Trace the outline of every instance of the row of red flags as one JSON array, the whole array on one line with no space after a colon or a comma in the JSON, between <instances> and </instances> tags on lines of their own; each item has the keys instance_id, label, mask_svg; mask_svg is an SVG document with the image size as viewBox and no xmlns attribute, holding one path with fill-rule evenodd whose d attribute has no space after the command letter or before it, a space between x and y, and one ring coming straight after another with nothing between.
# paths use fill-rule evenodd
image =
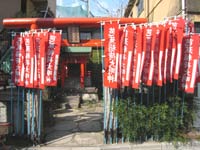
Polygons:
<instances>
[{"instance_id":1,"label":"row of red flags","mask_svg":"<svg viewBox=\"0 0 200 150\"><path fill-rule=\"evenodd\" d=\"M44 89L46 85L47 86L56 86L57 84L57 75L59 59L61 42L61 31L45 31L42 30L38 31L33 31L21 33L16 35L13 40L13 45L14 49L13 52L12 73L12 77L13 83L17 86L22 86L28 88L35 88Z\"/></svg>"},{"instance_id":2,"label":"row of red flags","mask_svg":"<svg viewBox=\"0 0 200 150\"><path fill-rule=\"evenodd\" d=\"M197 77L197 68L199 56L199 35L191 33L193 29L193 25L180 18L180 19L171 20L155 25L150 24L140 25L120 25L116 22L106 22L104 28L104 52L105 56L104 61L105 61L104 76L104 86L112 88L119 88L123 86L131 86L132 88L139 89L141 82L148 86L156 85L161 86L169 82L173 82L173 80L180 80L179 84L181 89L189 93L193 93L194 91L195 82ZM187 29L187 33L186 33L185 29Z\"/></svg>"}]
</instances>

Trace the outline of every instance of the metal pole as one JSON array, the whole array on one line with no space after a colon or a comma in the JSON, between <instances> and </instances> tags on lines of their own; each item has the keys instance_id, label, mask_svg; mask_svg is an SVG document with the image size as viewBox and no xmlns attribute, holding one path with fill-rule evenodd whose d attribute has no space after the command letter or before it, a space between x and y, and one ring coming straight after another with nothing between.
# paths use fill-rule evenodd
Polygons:
<instances>
[{"instance_id":1,"label":"metal pole","mask_svg":"<svg viewBox=\"0 0 200 150\"><path fill-rule=\"evenodd\" d=\"M185 18L186 9L185 4L185 0L182 0L182 16Z\"/></svg>"},{"instance_id":2,"label":"metal pole","mask_svg":"<svg viewBox=\"0 0 200 150\"><path fill-rule=\"evenodd\" d=\"M90 16L90 0L87 0L87 14L89 18Z\"/></svg>"},{"instance_id":3,"label":"metal pole","mask_svg":"<svg viewBox=\"0 0 200 150\"><path fill-rule=\"evenodd\" d=\"M34 99L35 93L34 92L34 88L32 91L32 116L31 114L32 120L32 124L31 128L32 132L31 131L33 137L34 135L34 125L35 127L34 123L34 119L35 115L34 117L35 111L34 103L35 103Z\"/></svg>"},{"instance_id":4,"label":"metal pole","mask_svg":"<svg viewBox=\"0 0 200 150\"><path fill-rule=\"evenodd\" d=\"M24 132L24 104L25 96L24 98L25 90L23 87L22 92L22 117L21 115L22 119L22 126L21 124L22 128L21 133L23 136Z\"/></svg>"},{"instance_id":5,"label":"metal pole","mask_svg":"<svg viewBox=\"0 0 200 150\"><path fill-rule=\"evenodd\" d=\"M20 114L20 87L18 87L18 91L17 102L17 106L16 119L16 134L19 134L19 122L20 116L19 118Z\"/></svg>"},{"instance_id":6,"label":"metal pole","mask_svg":"<svg viewBox=\"0 0 200 150\"><path fill-rule=\"evenodd\" d=\"M42 116L42 90L40 90L40 94L39 103L39 111L38 118L39 118L38 122L39 120L38 125L38 136L40 141L41 132L41 128Z\"/></svg>"},{"instance_id":7,"label":"metal pole","mask_svg":"<svg viewBox=\"0 0 200 150\"><path fill-rule=\"evenodd\" d=\"M116 115L116 119L115 123L116 133L115 132L116 136L116 143L118 143L118 112ZM118 95L118 90L116 88L115 92L116 102L116 108L118 105L119 98Z\"/></svg>"},{"instance_id":8,"label":"metal pole","mask_svg":"<svg viewBox=\"0 0 200 150\"><path fill-rule=\"evenodd\" d=\"M110 107L109 114L110 118L109 122L109 126L110 130L109 128L110 132L110 144L112 144L113 138L112 138L113 124L113 111L112 110L113 106L112 108L113 104L113 99L112 94L113 90L111 89L110 88L111 92L109 97L110 103Z\"/></svg>"},{"instance_id":9,"label":"metal pole","mask_svg":"<svg viewBox=\"0 0 200 150\"><path fill-rule=\"evenodd\" d=\"M13 84L14 86L12 79L13 71L15 70L12 70L11 73L11 78L10 87L11 85L10 92L10 96L11 94L10 99L10 121L12 125L13 123ZM12 68L12 64L14 60L13 59L13 53L11 50L11 70ZM12 31L11 37L12 41L15 35L14 31L13 33ZM11 129L12 131L10 132L13 132L13 128ZM13 45L11 45L12 47L13 50Z\"/></svg>"},{"instance_id":10,"label":"metal pole","mask_svg":"<svg viewBox=\"0 0 200 150\"><path fill-rule=\"evenodd\" d=\"M28 96L27 101L28 105L27 112L27 121L28 131L27 132L29 136L30 134L30 89L28 89L28 93L27 98Z\"/></svg>"},{"instance_id":11,"label":"metal pole","mask_svg":"<svg viewBox=\"0 0 200 150\"><path fill-rule=\"evenodd\" d=\"M103 23L102 21L100 25L101 39L101 52L102 58L101 56L102 60L101 59L102 63L101 61L102 65L102 84L103 93L102 96L103 94L102 98L104 103L103 105L104 107L104 143L106 143L106 125L107 127L106 122L106 103L105 94L104 81L104 77L103 79L104 75L104 54L103 41L104 37L103 39Z\"/></svg>"}]
</instances>

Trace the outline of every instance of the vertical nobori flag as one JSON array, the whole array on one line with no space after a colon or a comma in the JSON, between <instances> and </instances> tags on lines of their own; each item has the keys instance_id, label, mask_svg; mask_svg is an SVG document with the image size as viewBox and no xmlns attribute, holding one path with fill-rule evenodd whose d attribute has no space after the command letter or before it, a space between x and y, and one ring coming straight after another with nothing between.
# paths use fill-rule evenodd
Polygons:
<instances>
[{"instance_id":1,"label":"vertical nobori flag","mask_svg":"<svg viewBox=\"0 0 200 150\"><path fill-rule=\"evenodd\" d=\"M168 57L164 60L167 61L164 63L166 63L165 68L166 70L165 69L166 73L165 71L166 76L166 80L172 82L172 74L173 66L171 65L172 63L172 50L173 40L172 29L171 25L169 25L167 33L166 46L166 51L165 55L168 55L165 57Z\"/></svg>"},{"instance_id":2,"label":"vertical nobori flag","mask_svg":"<svg viewBox=\"0 0 200 150\"><path fill-rule=\"evenodd\" d=\"M136 30L136 37L135 46L133 59L133 63L132 67L133 65L132 78L132 88L136 88L137 89L139 88L140 80L140 73L141 61L142 41L142 29L139 27L137 27Z\"/></svg>"},{"instance_id":3,"label":"vertical nobori flag","mask_svg":"<svg viewBox=\"0 0 200 150\"><path fill-rule=\"evenodd\" d=\"M200 81L200 35L199 38L199 49L198 53L199 51L198 56L198 63L197 72L196 83L199 83Z\"/></svg>"},{"instance_id":4,"label":"vertical nobori flag","mask_svg":"<svg viewBox=\"0 0 200 150\"><path fill-rule=\"evenodd\" d=\"M185 26L185 20L183 19L178 19L180 20L175 20L174 22L173 29L175 33L175 37L177 46L176 61L174 65L175 66L174 69L174 73L173 78L177 80L178 80L180 67L181 60L182 50L182 42L184 34Z\"/></svg>"},{"instance_id":5,"label":"vertical nobori flag","mask_svg":"<svg viewBox=\"0 0 200 150\"><path fill-rule=\"evenodd\" d=\"M33 88L33 84L34 70L34 57L33 42L33 35L29 33L25 33L24 37L25 47L25 87L29 88Z\"/></svg>"},{"instance_id":6,"label":"vertical nobori flag","mask_svg":"<svg viewBox=\"0 0 200 150\"><path fill-rule=\"evenodd\" d=\"M165 29L166 28L162 25L159 26L160 30L160 44L159 49L158 64L158 77L157 84L158 86L162 86L163 78L163 70L162 72L164 65L163 67L164 62L163 64L164 56L165 43L164 45L165 41L166 38L165 37L166 34Z\"/></svg>"},{"instance_id":7,"label":"vertical nobori flag","mask_svg":"<svg viewBox=\"0 0 200 150\"><path fill-rule=\"evenodd\" d=\"M156 39L155 43L154 56L154 72L153 79L153 83L160 86L162 85L162 81L161 83L157 81L159 81L160 72L159 72L161 68L159 65L161 64L159 64L160 62L160 49L161 35L161 31L159 27L156 27Z\"/></svg>"},{"instance_id":8,"label":"vertical nobori flag","mask_svg":"<svg viewBox=\"0 0 200 150\"><path fill-rule=\"evenodd\" d=\"M118 79L118 87L119 89L122 85L124 78L123 79L125 72L125 65L124 58L125 60L124 56L125 52L124 45L125 40L124 42L125 38L125 28L127 27L123 27L119 29L119 44L120 42L119 49L119 65L118 63L119 67L118 76L119 74Z\"/></svg>"},{"instance_id":9,"label":"vertical nobori flag","mask_svg":"<svg viewBox=\"0 0 200 150\"><path fill-rule=\"evenodd\" d=\"M105 58L104 60L105 64L104 69L105 69L104 76L104 86L110 87L113 88L117 88L118 86L118 64L119 56L116 54L119 54L119 30L118 26L119 26L117 22L110 22L112 23L106 22L104 28L104 40L105 38L104 47Z\"/></svg>"},{"instance_id":10,"label":"vertical nobori flag","mask_svg":"<svg viewBox=\"0 0 200 150\"><path fill-rule=\"evenodd\" d=\"M184 37L183 53L182 57L181 78L181 88L187 93L193 93L194 91L195 82L196 78L197 67L198 61L199 40L199 36L197 35L191 35Z\"/></svg>"},{"instance_id":11,"label":"vertical nobori flag","mask_svg":"<svg viewBox=\"0 0 200 150\"><path fill-rule=\"evenodd\" d=\"M149 86L153 85L152 84L153 75L154 67L154 51L155 45L156 31L155 26L151 26L153 27L147 27L145 34L146 38L146 53L143 69L143 74L142 79L145 84Z\"/></svg>"},{"instance_id":12,"label":"vertical nobori flag","mask_svg":"<svg viewBox=\"0 0 200 150\"><path fill-rule=\"evenodd\" d=\"M13 81L16 84L14 85L20 86L24 86L24 47L23 43L24 45L22 34L18 35L17 34L14 38L13 43L14 41L13 59L12 67L13 71L12 77Z\"/></svg>"},{"instance_id":13,"label":"vertical nobori flag","mask_svg":"<svg viewBox=\"0 0 200 150\"><path fill-rule=\"evenodd\" d=\"M124 70L122 85L125 86L130 86L131 72L131 67L133 54L134 44L134 30L132 26L128 26L125 30L124 41L124 48L123 63L124 68L123 72Z\"/></svg>"},{"instance_id":14,"label":"vertical nobori flag","mask_svg":"<svg viewBox=\"0 0 200 150\"><path fill-rule=\"evenodd\" d=\"M57 74L59 59L60 52L61 38L61 33L55 32L49 32L48 47L47 46L46 61L46 72L45 81L45 85L50 86L56 86L57 84Z\"/></svg>"},{"instance_id":15,"label":"vertical nobori flag","mask_svg":"<svg viewBox=\"0 0 200 150\"><path fill-rule=\"evenodd\" d=\"M147 28L143 26L142 27L142 47L141 54L142 54L141 58L140 73L140 77L142 80L142 74L144 66L144 63L146 55L146 50L147 46L146 41L147 43L146 32Z\"/></svg>"},{"instance_id":16,"label":"vertical nobori flag","mask_svg":"<svg viewBox=\"0 0 200 150\"><path fill-rule=\"evenodd\" d=\"M45 85L44 84L45 66L45 41L44 36L45 36L44 34L46 33L41 33L39 32L34 35L34 43L35 43L34 45L36 58L34 59L36 59L35 64L34 81L34 87L37 88L44 89Z\"/></svg>"}]
</instances>

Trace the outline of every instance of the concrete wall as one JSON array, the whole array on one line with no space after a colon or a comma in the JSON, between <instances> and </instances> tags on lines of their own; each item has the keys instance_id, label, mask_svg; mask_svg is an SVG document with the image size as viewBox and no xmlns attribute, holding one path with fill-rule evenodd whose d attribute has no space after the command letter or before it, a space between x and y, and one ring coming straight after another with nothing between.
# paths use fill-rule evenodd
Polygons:
<instances>
[{"instance_id":1,"label":"concrete wall","mask_svg":"<svg viewBox=\"0 0 200 150\"><path fill-rule=\"evenodd\" d=\"M21 0L1 0L0 5L0 31L2 28L2 24L3 18L5 18L14 17L18 11L19 12L21 9Z\"/></svg>"}]
</instances>

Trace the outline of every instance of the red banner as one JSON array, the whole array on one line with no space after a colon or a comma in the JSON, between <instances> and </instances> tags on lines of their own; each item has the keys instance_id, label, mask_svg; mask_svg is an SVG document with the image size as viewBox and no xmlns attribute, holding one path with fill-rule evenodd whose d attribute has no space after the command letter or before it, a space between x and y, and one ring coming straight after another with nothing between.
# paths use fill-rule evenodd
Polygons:
<instances>
[{"instance_id":1,"label":"red banner","mask_svg":"<svg viewBox=\"0 0 200 150\"><path fill-rule=\"evenodd\" d=\"M157 27L156 30L156 38L155 42L154 57L154 68L153 83L159 85L161 85L159 84L158 83L160 70L158 70L162 68L159 67L160 57L159 59L160 53L160 46L161 38L160 40L161 36L161 31L159 27ZM162 82L161 84L162 85Z\"/></svg>"},{"instance_id":2,"label":"red banner","mask_svg":"<svg viewBox=\"0 0 200 150\"><path fill-rule=\"evenodd\" d=\"M105 38L104 46L105 60L104 58L105 64L104 81L104 85L108 87L115 88L119 87L118 86L118 71L119 49L119 31L118 26L119 26L117 22L114 22L110 23L106 22L104 28L104 40Z\"/></svg>"},{"instance_id":3,"label":"red banner","mask_svg":"<svg viewBox=\"0 0 200 150\"><path fill-rule=\"evenodd\" d=\"M24 84L24 47L23 43L24 44L22 35L17 35L14 37L14 41L13 45L14 43L13 58L13 68L12 66L13 71L12 76L12 80L14 81L15 85L19 86L23 86Z\"/></svg>"},{"instance_id":4,"label":"red banner","mask_svg":"<svg viewBox=\"0 0 200 150\"><path fill-rule=\"evenodd\" d=\"M162 76L164 75L162 70L164 69L161 67L165 67L163 65L164 55L165 49L164 51L165 47L165 41L166 39L165 34L166 36L165 28L162 24L159 28L160 28L160 33L161 31L160 36L160 45L159 49L158 64L158 77L157 84L158 86L162 86L164 77Z\"/></svg>"},{"instance_id":5,"label":"red banner","mask_svg":"<svg viewBox=\"0 0 200 150\"><path fill-rule=\"evenodd\" d=\"M176 21L174 27L173 25L173 29L176 35L175 36L177 47L176 61L174 71L174 79L178 80L179 73L181 60L182 50L182 42L184 34L185 25L185 21L184 19L180 19Z\"/></svg>"},{"instance_id":6,"label":"red banner","mask_svg":"<svg viewBox=\"0 0 200 150\"><path fill-rule=\"evenodd\" d=\"M28 33L25 33L24 37L25 47L25 87L32 88L33 88L33 84L34 70L34 58L33 43L33 35Z\"/></svg>"},{"instance_id":7,"label":"red banner","mask_svg":"<svg viewBox=\"0 0 200 150\"><path fill-rule=\"evenodd\" d=\"M135 46L133 60L133 70L132 74L133 72L132 84L132 88L134 88L138 89L140 84L140 75L141 59L142 43L142 29L139 27L137 27L136 32L136 37Z\"/></svg>"},{"instance_id":8,"label":"red banner","mask_svg":"<svg viewBox=\"0 0 200 150\"><path fill-rule=\"evenodd\" d=\"M44 36L48 34L46 33L47 34L43 33L37 33L34 35L34 39L35 57L36 57L35 60L35 64L34 81L34 87L37 88L44 89L45 85L44 83L45 67L45 38Z\"/></svg>"},{"instance_id":9,"label":"red banner","mask_svg":"<svg viewBox=\"0 0 200 150\"><path fill-rule=\"evenodd\" d=\"M167 29L166 42L165 57L166 58L165 61L165 66L164 71L165 69L164 74L164 81L166 76L166 81L163 82L169 81L172 82L172 73L171 75L172 68L170 68L174 66L171 66L172 52L172 41L173 43L172 29L170 25Z\"/></svg>"},{"instance_id":10,"label":"red banner","mask_svg":"<svg viewBox=\"0 0 200 150\"><path fill-rule=\"evenodd\" d=\"M118 87L119 89L122 85L123 79L124 81L123 77L125 73L125 72L124 68L125 69L124 54L125 53L124 44L125 40L124 42L125 38L124 39L125 35L125 31L124 33L125 29L124 28L120 28L119 31L119 44L120 42L119 49L119 62L118 60L119 64L118 62L119 67L118 76Z\"/></svg>"},{"instance_id":11,"label":"red banner","mask_svg":"<svg viewBox=\"0 0 200 150\"><path fill-rule=\"evenodd\" d=\"M131 71L131 67L133 54L134 42L134 30L132 26L128 26L125 31L124 53L123 58L124 56L123 61L124 64L125 62L124 67L124 74L123 79L124 79L122 84L124 85L122 86L128 86L130 85Z\"/></svg>"},{"instance_id":12,"label":"red banner","mask_svg":"<svg viewBox=\"0 0 200 150\"><path fill-rule=\"evenodd\" d=\"M54 33L49 33L49 37L47 50L46 57L46 72L45 81L45 85L50 86L56 86L57 84L57 75L59 59L60 52L61 38L61 34L57 32L52 32Z\"/></svg>"},{"instance_id":13,"label":"red banner","mask_svg":"<svg viewBox=\"0 0 200 150\"><path fill-rule=\"evenodd\" d=\"M182 57L184 63L182 65L181 70L182 68L181 75L181 88L187 93L192 93L194 92L194 88L196 77L197 68L198 62L199 40L199 36L197 35L192 35L184 38L184 49Z\"/></svg>"},{"instance_id":14,"label":"red banner","mask_svg":"<svg viewBox=\"0 0 200 150\"><path fill-rule=\"evenodd\" d=\"M152 27L147 27L146 32L146 54L144 63L143 72L143 79L142 79L145 84L149 86L153 85L152 84L153 75L154 69L154 52L155 44L156 34L156 30L154 26Z\"/></svg>"},{"instance_id":15,"label":"red banner","mask_svg":"<svg viewBox=\"0 0 200 150\"><path fill-rule=\"evenodd\" d=\"M147 28L146 27L142 27L142 34L143 32L142 37L142 47L141 54L142 54L141 58L140 73L140 78L144 79L142 77L142 76L144 65L146 54L146 48L147 46L146 41L147 43L146 34Z\"/></svg>"}]
</instances>

